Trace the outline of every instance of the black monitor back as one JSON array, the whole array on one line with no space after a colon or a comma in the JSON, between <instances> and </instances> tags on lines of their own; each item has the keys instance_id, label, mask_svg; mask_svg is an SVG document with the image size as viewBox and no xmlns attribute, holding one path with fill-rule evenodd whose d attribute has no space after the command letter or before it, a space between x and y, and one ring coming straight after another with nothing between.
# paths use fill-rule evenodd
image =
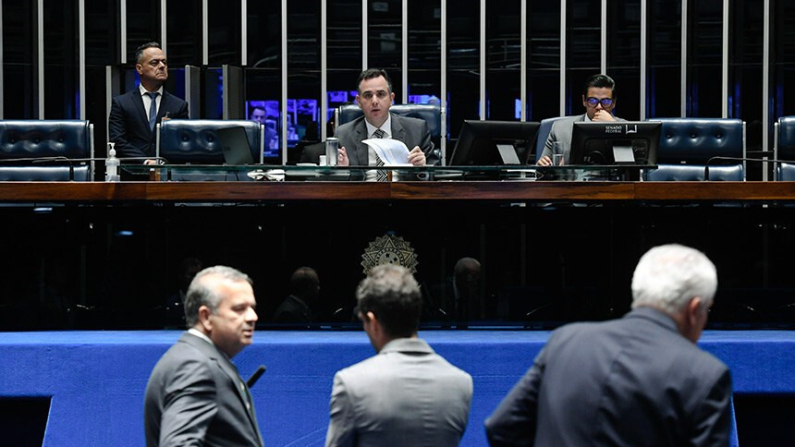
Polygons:
<instances>
[{"instance_id":1,"label":"black monitor back","mask_svg":"<svg viewBox=\"0 0 795 447\"><path fill-rule=\"evenodd\" d=\"M635 165L657 165L657 153L660 140L661 122L575 122L573 127L569 165L612 165L616 164ZM631 147L635 162L616 162L613 150L618 147Z\"/></svg>"}]
</instances>

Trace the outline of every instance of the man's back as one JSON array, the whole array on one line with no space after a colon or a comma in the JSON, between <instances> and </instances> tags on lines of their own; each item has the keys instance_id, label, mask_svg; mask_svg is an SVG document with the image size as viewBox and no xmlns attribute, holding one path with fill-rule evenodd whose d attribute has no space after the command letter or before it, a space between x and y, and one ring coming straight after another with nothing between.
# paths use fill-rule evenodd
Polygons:
<instances>
[{"instance_id":1,"label":"man's back","mask_svg":"<svg viewBox=\"0 0 795 447\"><path fill-rule=\"evenodd\" d=\"M719 360L701 350L677 333L674 321L666 315L648 308L639 308L622 319L605 323L569 325L555 332L537 359L532 371L520 381L507 400L515 395L531 396L529 400L513 400L515 413L501 406L486 424L493 445L520 445L504 435L512 431L506 427L533 426L534 412L526 421L516 415L526 413L521 405L532 406L531 401L537 396L537 417L534 433L525 431L524 436L535 439L535 446L666 446L696 445L727 446L730 418L729 400L731 385L728 369Z\"/></svg>"},{"instance_id":2,"label":"man's back","mask_svg":"<svg viewBox=\"0 0 795 447\"><path fill-rule=\"evenodd\" d=\"M439 356L422 340L401 338L388 343L378 355L338 372L334 380L331 407L331 421L326 442L326 446L431 446L436 447L457 446L466 427L472 392L472 381L470 375L455 367Z\"/></svg>"}]
</instances>

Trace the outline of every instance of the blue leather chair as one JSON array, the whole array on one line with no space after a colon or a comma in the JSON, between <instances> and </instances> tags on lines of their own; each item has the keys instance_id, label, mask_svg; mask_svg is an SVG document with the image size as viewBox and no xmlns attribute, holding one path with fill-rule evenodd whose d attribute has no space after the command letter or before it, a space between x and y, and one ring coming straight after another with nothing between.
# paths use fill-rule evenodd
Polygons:
<instances>
[{"instance_id":1,"label":"blue leather chair","mask_svg":"<svg viewBox=\"0 0 795 447\"><path fill-rule=\"evenodd\" d=\"M430 135L435 147L434 154L437 160L442 160L443 165L446 155L446 117L444 109L437 105L409 104L398 104L390 106L390 112L400 115L421 119L426 121ZM337 126L350 122L362 115L363 113L359 106L354 104L347 104L339 107L335 112L335 122Z\"/></svg>"},{"instance_id":2,"label":"blue leather chair","mask_svg":"<svg viewBox=\"0 0 795 447\"><path fill-rule=\"evenodd\" d=\"M158 131L156 145L156 156L165 158L169 164L223 164L224 160L223 151L218 141L217 131L224 128L241 127L246 131L253 158L257 162L261 164L263 160L264 142L264 126L258 122L243 120L194 120L175 119L165 121L158 125Z\"/></svg>"},{"instance_id":3,"label":"blue leather chair","mask_svg":"<svg viewBox=\"0 0 795 447\"><path fill-rule=\"evenodd\" d=\"M786 160L795 161L795 116L789 116L785 117L780 117L774 125L774 158L777 160ZM775 170L775 180L782 181L795 181L795 162L791 163L783 162L778 164Z\"/></svg>"},{"instance_id":4,"label":"blue leather chair","mask_svg":"<svg viewBox=\"0 0 795 447\"><path fill-rule=\"evenodd\" d=\"M0 181L92 181L94 162L87 160L93 158L93 126L88 121L78 120L0 120ZM66 159L84 159L81 161L70 162ZM38 159L34 164L32 159Z\"/></svg>"},{"instance_id":5,"label":"blue leather chair","mask_svg":"<svg viewBox=\"0 0 795 447\"><path fill-rule=\"evenodd\" d=\"M710 160L714 157L725 157L744 158L746 153L745 138L745 123L738 119L702 118L662 118L647 120L662 122L661 138L657 155L658 169L647 171L644 175L644 179L650 181L705 181L705 169L709 161L709 180L726 181L743 181L745 177L744 161Z\"/></svg>"},{"instance_id":6,"label":"blue leather chair","mask_svg":"<svg viewBox=\"0 0 795 447\"><path fill-rule=\"evenodd\" d=\"M540 126L538 131L536 144L535 149L535 161L537 162L540 158L543 152L545 145L547 139L554 123L556 121L564 117L555 117L551 118L544 119L540 122Z\"/></svg>"}]
</instances>

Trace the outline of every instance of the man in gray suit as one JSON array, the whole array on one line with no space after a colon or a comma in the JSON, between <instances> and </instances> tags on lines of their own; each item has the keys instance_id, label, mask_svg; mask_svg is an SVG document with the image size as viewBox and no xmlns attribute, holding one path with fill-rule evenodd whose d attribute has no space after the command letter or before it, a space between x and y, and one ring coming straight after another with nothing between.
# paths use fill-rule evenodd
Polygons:
<instances>
[{"instance_id":1,"label":"man in gray suit","mask_svg":"<svg viewBox=\"0 0 795 447\"><path fill-rule=\"evenodd\" d=\"M378 355L338 372L335 376L330 406L330 421L325 446L368 446L376 447L427 446L440 447L457 446L466 428L472 393L472 380L469 374L453 366L434 352L428 344L417 336L421 307L421 298L418 284L409 271L401 266L387 264L373 268L366 279L361 282L357 291L359 314L363 327Z\"/></svg>"},{"instance_id":2,"label":"man in gray suit","mask_svg":"<svg viewBox=\"0 0 795 447\"><path fill-rule=\"evenodd\" d=\"M570 447L631 446L729 446L731 381L728 369L722 362L697 347L696 343L705 325L717 285L717 274L714 266L702 252L679 245L664 245L650 250L640 260L632 280L633 310L622 319L608 322L571 324L556 330L525 376L521 379L486 422L487 435L491 446L566 446Z\"/></svg>"},{"instance_id":3,"label":"man in gray suit","mask_svg":"<svg viewBox=\"0 0 795 447\"><path fill-rule=\"evenodd\" d=\"M552 157L555 152L555 144L563 154L563 164L569 164L572 134L574 122L601 122L624 121L623 119L615 117L612 113L616 104L616 90L614 80L607 75L597 74L588 78L584 85L582 95L582 103L587 113L580 115L564 117L554 122L547 139L542 155L536 164L549 167L552 163Z\"/></svg>"},{"instance_id":4,"label":"man in gray suit","mask_svg":"<svg viewBox=\"0 0 795 447\"><path fill-rule=\"evenodd\" d=\"M252 341L257 315L255 311L256 305L250 277L230 267L217 266L205 269L198 273L189 286L185 303L186 320L190 328L162 357L153 370L146 389L144 414L147 447L193 446L262 447L262 441L249 389L230 360Z\"/></svg>"},{"instance_id":5,"label":"man in gray suit","mask_svg":"<svg viewBox=\"0 0 795 447\"><path fill-rule=\"evenodd\" d=\"M391 114L389 110L395 97L389 76L385 70L377 69L369 69L362 72L357 81L357 95L356 100L363 112L363 116L336 128L335 136L339 139L338 166L378 166L378 160L374 151L361 141L373 138L391 138L403 141L410 150L408 161L415 166L423 166L427 163L435 164L439 161L431 158L434 147L425 121L419 119Z\"/></svg>"}]
</instances>

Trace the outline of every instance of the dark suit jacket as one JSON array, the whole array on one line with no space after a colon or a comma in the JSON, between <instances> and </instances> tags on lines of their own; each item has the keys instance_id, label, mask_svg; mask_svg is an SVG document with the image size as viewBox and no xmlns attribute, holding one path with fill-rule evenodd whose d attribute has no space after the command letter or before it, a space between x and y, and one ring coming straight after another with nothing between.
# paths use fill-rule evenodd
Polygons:
<instances>
[{"instance_id":1,"label":"dark suit jacket","mask_svg":"<svg viewBox=\"0 0 795 447\"><path fill-rule=\"evenodd\" d=\"M680 335L673 320L666 315L651 308L638 308L617 321L568 325L554 332L533 365L486 422L487 435L492 446L636 446L728 446L731 421L730 405L731 383L729 371L724 364Z\"/></svg>"},{"instance_id":2,"label":"dark suit jacket","mask_svg":"<svg viewBox=\"0 0 795 447\"><path fill-rule=\"evenodd\" d=\"M426 156L426 164L431 166L439 163L438 157L433 154L434 145L429 134L427 123L420 119L391 114L391 137L404 142L410 151L416 146L419 146ZM365 166L369 165L368 148L362 141L368 138L367 130L364 115L352 121L336 128L335 136L339 139L340 147L345 147L351 166Z\"/></svg>"},{"instance_id":3,"label":"dark suit jacket","mask_svg":"<svg viewBox=\"0 0 795 447\"><path fill-rule=\"evenodd\" d=\"M116 144L115 148L118 157L155 157L156 132L149 129L149 120L145 110L140 92L137 88L131 91L113 98L109 118L109 139ZM164 90L157 116L156 124L161 122L163 117L168 113L170 118L188 118L188 103Z\"/></svg>"},{"instance_id":4,"label":"dark suit jacket","mask_svg":"<svg viewBox=\"0 0 795 447\"><path fill-rule=\"evenodd\" d=\"M153 370L146 389L144 413L147 447L203 446L262 447L262 442L253 405L248 409L250 395L235 366L211 344L190 333L186 332L162 357Z\"/></svg>"}]
</instances>

